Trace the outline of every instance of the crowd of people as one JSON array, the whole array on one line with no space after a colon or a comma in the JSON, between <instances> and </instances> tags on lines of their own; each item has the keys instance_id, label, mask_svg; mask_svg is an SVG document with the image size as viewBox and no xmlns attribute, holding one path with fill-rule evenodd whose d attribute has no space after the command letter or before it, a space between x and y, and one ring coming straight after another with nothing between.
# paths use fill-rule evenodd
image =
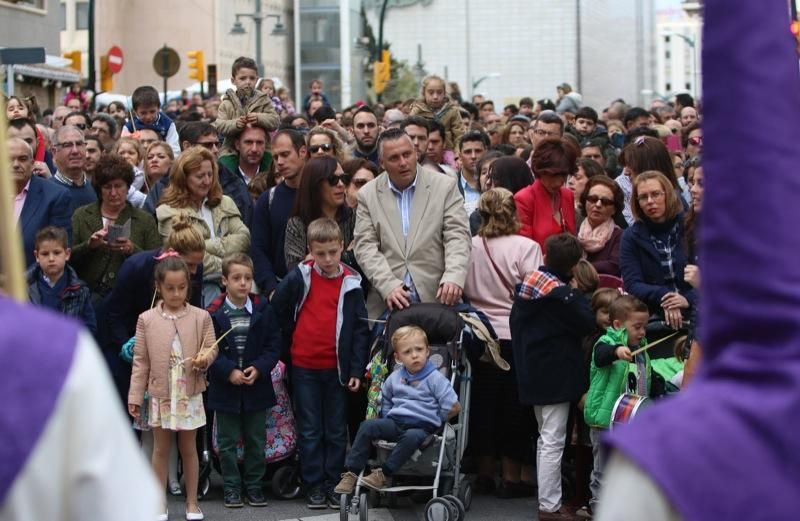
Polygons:
<instances>
[{"instance_id":1,"label":"crowd of people","mask_svg":"<svg viewBox=\"0 0 800 521\"><path fill-rule=\"evenodd\" d=\"M460 400L435 381L424 393L416 388L431 378L426 337L417 329L398 331L392 341L404 374L386 383L384 419L364 422L370 325L382 315L420 302L469 303L490 321L510 370L475 361L472 387L469 456L477 492L507 498L538 495L539 520L590 518L598 501L604 458L599 436L611 426L614 403L626 391L654 398L686 386L701 352L695 336L700 279L695 238L703 197L701 116L688 93L641 108L616 99L600 111L586 105L567 83L557 86L557 100L524 98L497 111L493 102L479 95L465 102L455 86L434 75L423 79L418 99L333 108L319 81L312 82L299 112L270 79L259 79L254 60L242 57L232 64L233 88L217 99L168 100L163 106L155 88L143 85L132 92L130 108L117 103L97 108L76 88L61 105L41 115L29 100L11 96L7 103L9 150L16 189L15 216L24 246L30 301L81 319L98 341L123 402L133 418L162 486L179 495L175 452L181 452L187 519L204 519L198 504L196 430L206 424L206 408L215 412L226 507L267 505L262 489L265 416L276 402L269 374L279 361L288 364L297 425L301 477L310 508L339 507L339 494L351 492L374 437L394 438L402 450L363 479L367 486L380 490L429 433L458 413ZM562 457L572 442L593 452L590 496L578 511L567 507L562 487ZM658 335L686 332L669 363L656 363L647 353L646 329L659 324ZM240 472L235 452L238 438L245 441L245 462ZM119 357L124 345L132 346L132 364Z\"/></svg>"}]
</instances>

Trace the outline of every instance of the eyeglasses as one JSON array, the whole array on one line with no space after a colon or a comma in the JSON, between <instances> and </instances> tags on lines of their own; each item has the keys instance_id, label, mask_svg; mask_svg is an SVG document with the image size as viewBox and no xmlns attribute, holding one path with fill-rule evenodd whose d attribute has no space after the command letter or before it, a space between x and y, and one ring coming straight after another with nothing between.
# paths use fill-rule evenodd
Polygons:
<instances>
[{"instance_id":1,"label":"eyeglasses","mask_svg":"<svg viewBox=\"0 0 800 521\"><path fill-rule=\"evenodd\" d=\"M322 150L325 152L330 152L333 148L333 146L329 143L324 143L322 144L310 145L309 149L312 154L316 153Z\"/></svg>"},{"instance_id":2,"label":"eyeglasses","mask_svg":"<svg viewBox=\"0 0 800 521\"><path fill-rule=\"evenodd\" d=\"M350 184L352 176L348 174L343 174L339 175L335 174L331 174L326 178L328 183L331 187L335 187L341 181L346 187Z\"/></svg>"},{"instance_id":3,"label":"eyeglasses","mask_svg":"<svg viewBox=\"0 0 800 521\"><path fill-rule=\"evenodd\" d=\"M595 205L599 202L603 206L610 206L614 205L614 200L608 198L602 197L595 195L588 195L585 201L591 205Z\"/></svg>"},{"instance_id":4,"label":"eyeglasses","mask_svg":"<svg viewBox=\"0 0 800 521\"><path fill-rule=\"evenodd\" d=\"M362 187L370 181L366 179L361 178L363 179L358 179L352 180L352 184L357 188L361 188Z\"/></svg>"},{"instance_id":5,"label":"eyeglasses","mask_svg":"<svg viewBox=\"0 0 800 521\"><path fill-rule=\"evenodd\" d=\"M638 195L637 199L640 204L646 203L652 199L654 201L659 201L665 196L665 192L661 191L656 191L649 193L643 193Z\"/></svg>"},{"instance_id":6,"label":"eyeglasses","mask_svg":"<svg viewBox=\"0 0 800 521\"><path fill-rule=\"evenodd\" d=\"M65 142L52 145L57 148L66 149L70 149L75 148L79 149L84 148L86 144L82 141L75 141L71 142Z\"/></svg>"},{"instance_id":7,"label":"eyeglasses","mask_svg":"<svg viewBox=\"0 0 800 521\"><path fill-rule=\"evenodd\" d=\"M701 136L692 136L694 137L690 137L688 141L689 143L690 144L694 146L698 146L703 144L703 137Z\"/></svg>"}]
</instances>

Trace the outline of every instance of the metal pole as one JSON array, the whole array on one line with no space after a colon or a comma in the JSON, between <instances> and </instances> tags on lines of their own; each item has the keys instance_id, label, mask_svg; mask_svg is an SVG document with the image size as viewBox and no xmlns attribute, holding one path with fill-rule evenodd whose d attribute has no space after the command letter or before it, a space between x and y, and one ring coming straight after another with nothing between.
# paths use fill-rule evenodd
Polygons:
<instances>
[{"instance_id":1,"label":"metal pole","mask_svg":"<svg viewBox=\"0 0 800 521\"><path fill-rule=\"evenodd\" d=\"M472 84L473 80L471 74L471 59L470 36L470 0L465 0L465 40L466 68L466 81L468 89L466 101L472 102L472 98L474 91Z\"/></svg>"},{"instance_id":2,"label":"metal pole","mask_svg":"<svg viewBox=\"0 0 800 521\"><path fill-rule=\"evenodd\" d=\"M581 16L581 0L576 0L576 87L578 92L583 92L582 81L582 39Z\"/></svg>"},{"instance_id":3,"label":"metal pole","mask_svg":"<svg viewBox=\"0 0 800 521\"><path fill-rule=\"evenodd\" d=\"M168 88L167 84L168 80L167 74L168 68L168 57L167 46L165 42L161 51L163 84L164 98L164 106L166 106L168 99Z\"/></svg>"},{"instance_id":4,"label":"metal pole","mask_svg":"<svg viewBox=\"0 0 800 521\"><path fill-rule=\"evenodd\" d=\"M379 24L379 33L378 44L376 52L375 62L381 61L382 57L383 45L383 34L385 14L387 6L389 0L383 0L383 2L380 13ZM382 93L377 93L376 97L378 102L382 102Z\"/></svg>"},{"instance_id":5,"label":"metal pole","mask_svg":"<svg viewBox=\"0 0 800 521\"><path fill-rule=\"evenodd\" d=\"M89 0L88 11L88 76L87 80L88 88L94 92L96 92L96 79L95 56L95 0Z\"/></svg>"},{"instance_id":6,"label":"metal pole","mask_svg":"<svg viewBox=\"0 0 800 521\"><path fill-rule=\"evenodd\" d=\"M14 76L15 74L13 65L6 65L6 80L7 84L6 93L7 96L11 96L15 94L15 81Z\"/></svg>"},{"instance_id":7,"label":"metal pole","mask_svg":"<svg viewBox=\"0 0 800 521\"><path fill-rule=\"evenodd\" d=\"M258 76L263 78L264 72L264 67L262 61L262 21L261 0L255 0L255 12L253 18L255 25L256 53L256 61L258 69Z\"/></svg>"}]
</instances>

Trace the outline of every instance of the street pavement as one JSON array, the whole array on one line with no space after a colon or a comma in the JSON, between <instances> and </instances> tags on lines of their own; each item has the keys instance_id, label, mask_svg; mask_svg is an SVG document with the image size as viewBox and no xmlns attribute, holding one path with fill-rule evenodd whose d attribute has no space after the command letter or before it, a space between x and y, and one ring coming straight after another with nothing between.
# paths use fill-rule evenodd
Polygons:
<instances>
[{"instance_id":1,"label":"street pavement","mask_svg":"<svg viewBox=\"0 0 800 521\"><path fill-rule=\"evenodd\" d=\"M207 521L339 521L339 509L313 510L307 509L304 496L294 500L282 500L273 498L267 489L268 506L261 508L247 506L237 509L228 509L223 506L221 480L215 472L212 476L212 486L208 495L199 503ZM482 496L478 495L474 497L470 511L466 515L466 521L535 521L537 506L535 498L505 500L497 499L494 495ZM369 508L369 521L424 521L424 504L416 504L409 498L399 498L395 508ZM170 520L180 520L185 518L183 498L170 497L169 504ZM350 521L356 521L359 517L351 514Z\"/></svg>"}]
</instances>

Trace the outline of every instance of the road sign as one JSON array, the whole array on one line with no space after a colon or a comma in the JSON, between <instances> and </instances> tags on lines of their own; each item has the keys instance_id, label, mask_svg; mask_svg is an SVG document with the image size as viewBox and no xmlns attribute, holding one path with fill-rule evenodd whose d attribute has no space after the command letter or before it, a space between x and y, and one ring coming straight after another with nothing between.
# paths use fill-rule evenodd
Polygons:
<instances>
[{"instance_id":1,"label":"road sign","mask_svg":"<svg viewBox=\"0 0 800 521\"><path fill-rule=\"evenodd\" d=\"M116 74L120 72L123 66L123 53L119 46L114 46L107 52L108 60L108 68L111 73Z\"/></svg>"},{"instance_id":2,"label":"road sign","mask_svg":"<svg viewBox=\"0 0 800 521\"><path fill-rule=\"evenodd\" d=\"M153 66L156 73L164 78L168 78L174 76L178 71L180 67L180 59L178 54L174 49L170 48L165 45L155 53L153 60Z\"/></svg>"}]
</instances>

